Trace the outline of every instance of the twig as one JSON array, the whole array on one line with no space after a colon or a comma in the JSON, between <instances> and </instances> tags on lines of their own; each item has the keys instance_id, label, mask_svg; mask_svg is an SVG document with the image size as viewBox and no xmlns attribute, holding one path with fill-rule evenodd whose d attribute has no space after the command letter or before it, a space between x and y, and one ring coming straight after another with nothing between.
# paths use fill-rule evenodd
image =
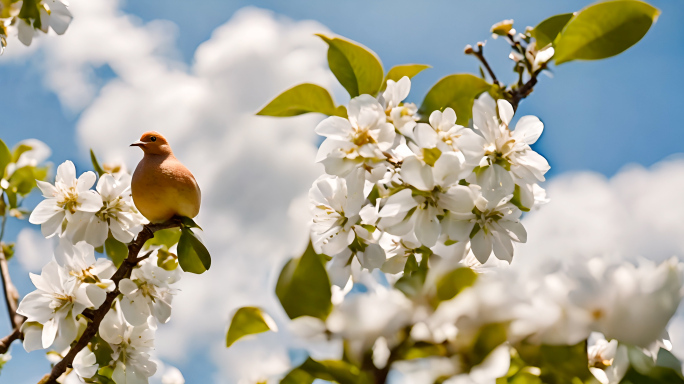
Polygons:
<instances>
[{"instance_id":1,"label":"twig","mask_svg":"<svg viewBox=\"0 0 684 384\"><path fill-rule=\"evenodd\" d=\"M478 42L477 49L473 49L472 47L468 46L466 48L465 53L474 55L480 61L487 71L491 78L493 83L498 85L502 84L498 80L492 69L487 61L484 56L483 51L484 44Z\"/></svg>"},{"instance_id":2,"label":"twig","mask_svg":"<svg viewBox=\"0 0 684 384\"><path fill-rule=\"evenodd\" d=\"M99 308L92 313L92 320L87 326L81 337L61 361L54 365L50 374L40 380L39 384L56 384L58 379L72 364L76 354L85 348L98 331L100 323L111 308L113 302L119 294L118 285L123 278L127 277L140 260L144 259L148 254L138 259L139 253L146 241L153 237L155 231L164 229L178 227L182 224L180 218L175 217L166 222L157 224L146 224L135 240L128 245L128 256L111 278L114 282L117 288L113 291L108 293L104 302Z\"/></svg>"},{"instance_id":3,"label":"twig","mask_svg":"<svg viewBox=\"0 0 684 384\"><path fill-rule=\"evenodd\" d=\"M13 329L12 333L11 333L0 340L0 354L4 354L8 351L11 344L13 342L18 339L22 339L22 335L19 327Z\"/></svg>"},{"instance_id":4,"label":"twig","mask_svg":"<svg viewBox=\"0 0 684 384\"><path fill-rule=\"evenodd\" d=\"M0 247L0 274L2 278L2 283L5 295L5 299L12 328L20 328L24 321L25 317L16 313L18 305L19 295L17 289L12 283L8 267L7 259L1 246Z\"/></svg>"},{"instance_id":5,"label":"twig","mask_svg":"<svg viewBox=\"0 0 684 384\"><path fill-rule=\"evenodd\" d=\"M532 76L523 86L516 89L511 90L507 93L509 101L516 111L521 100L528 96L531 92L538 81L536 76L532 74Z\"/></svg>"}]
</instances>

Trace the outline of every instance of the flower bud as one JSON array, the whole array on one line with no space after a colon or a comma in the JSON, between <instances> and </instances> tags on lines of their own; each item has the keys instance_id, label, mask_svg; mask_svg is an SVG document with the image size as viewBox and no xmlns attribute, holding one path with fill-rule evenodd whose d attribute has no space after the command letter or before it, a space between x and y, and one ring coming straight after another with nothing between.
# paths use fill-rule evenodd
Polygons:
<instances>
[{"instance_id":1,"label":"flower bud","mask_svg":"<svg viewBox=\"0 0 684 384\"><path fill-rule=\"evenodd\" d=\"M509 20L504 20L495 24L491 27L491 31L494 36L507 36L512 29L514 20L512 19L507 19Z\"/></svg>"},{"instance_id":2,"label":"flower bud","mask_svg":"<svg viewBox=\"0 0 684 384\"><path fill-rule=\"evenodd\" d=\"M473 51L473 47L469 44L465 46L464 53L467 54L471 54L475 51Z\"/></svg>"}]
</instances>

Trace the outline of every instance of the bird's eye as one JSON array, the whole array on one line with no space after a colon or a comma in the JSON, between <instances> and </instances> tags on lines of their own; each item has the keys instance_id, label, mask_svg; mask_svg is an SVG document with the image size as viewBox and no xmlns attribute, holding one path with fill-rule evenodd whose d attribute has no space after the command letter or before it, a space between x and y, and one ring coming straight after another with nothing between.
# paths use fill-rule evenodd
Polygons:
<instances>
[{"instance_id":1,"label":"bird's eye","mask_svg":"<svg viewBox=\"0 0 684 384\"><path fill-rule=\"evenodd\" d=\"M153 136L149 139L153 142L156 142L157 139L156 136Z\"/></svg>"}]
</instances>

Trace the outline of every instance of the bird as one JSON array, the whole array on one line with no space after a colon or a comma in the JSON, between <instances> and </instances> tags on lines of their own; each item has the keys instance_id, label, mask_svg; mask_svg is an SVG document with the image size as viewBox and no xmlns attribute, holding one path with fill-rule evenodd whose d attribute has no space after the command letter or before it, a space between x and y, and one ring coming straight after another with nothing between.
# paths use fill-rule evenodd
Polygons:
<instances>
[{"instance_id":1,"label":"bird","mask_svg":"<svg viewBox=\"0 0 684 384\"><path fill-rule=\"evenodd\" d=\"M166 138L161 134L155 131L143 133L141 139L129 145L140 147L145 154L136 167L131 180L131 192L134 203L140 213L152 223L159 223L167 221L175 216L196 217L200 211L201 195L200 188L193 175L175 156Z\"/></svg>"}]
</instances>

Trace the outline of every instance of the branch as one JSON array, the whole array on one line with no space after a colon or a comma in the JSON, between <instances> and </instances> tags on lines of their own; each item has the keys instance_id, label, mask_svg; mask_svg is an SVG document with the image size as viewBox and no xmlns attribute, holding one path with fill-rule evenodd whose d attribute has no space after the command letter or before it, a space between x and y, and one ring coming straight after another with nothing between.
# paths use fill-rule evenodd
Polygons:
<instances>
[{"instance_id":1,"label":"branch","mask_svg":"<svg viewBox=\"0 0 684 384\"><path fill-rule=\"evenodd\" d=\"M509 97L509 100L513 107L516 111L520 101L526 97L532 92L533 88L537 83L537 78L534 73L531 78L521 87L511 90L507 93Z\"/></svg>"},{"instance_id":2,"label":"branch","mask_svg":"<svg viewBox=\"0 0 684 384\"><path fill-rule=\"evenodd\" d=\"M21 315L16 313L18 305L19 297L18 291L12 282L8 267L7 259L2 248L2 243L0 243L0 275L2 279L4 294L11 326L12 326L13 330L11 334L0 340L0 354L5 353L12 342L21 336L20 329L26 318ZM14 336L17 332L19 336Z\"/></svg>"},{"instance_id":3,"label":"branch","mask_svg":"<svg viewBox=\"0 0 684 384\"><path fill-rule=\"evenodd\" d=\"M14 328L13 332L1 339L0 340L0 354L4 354L8 351L11 344L13 342L18 339L22 339L22 333L21 335L20 327L16 328Z\"/></svg>"},{"instance_id":4,"label":"branch","mask_svg":"<svg viewBox=\"0 0 684 384\"><path fill-rule=\"evenodd\" d=\"M42 379L38 384L56 384L58 379L67 369L71 367L76 354L86 347L90 341L97 333L101 322L110 309L114 301L119 295L118 285L121 280L129 275L132 270L145 256L138 258L138 254L147 240L151 239L156 231L169 228L180 227L182 223L179 217L175 217L166 222L154 224L152 223L145 225L134 241L128 245L128 256L111 278L114 282L117 288L113 291L108 293L104 302L98 309L92 312L92 320L87 326L81 337L61 361L54 365L51 373Z\"/></svg>"},{"instance_id":5,"label":"branch","mask_svg":"<svg viewBox=\"0 0 684 384\"><path fill-rule=\"evenodd\" d=\"M497 78L492 69L487 61L484 56L483 51L484 44L480 42L477 45L477 49L473 49L470 45L466 46L465 51L466 54L471 54L478 58L478 59L482 64L485 68L490 76L494 84L501 85Z\"/></svg>"}]
</instances>

